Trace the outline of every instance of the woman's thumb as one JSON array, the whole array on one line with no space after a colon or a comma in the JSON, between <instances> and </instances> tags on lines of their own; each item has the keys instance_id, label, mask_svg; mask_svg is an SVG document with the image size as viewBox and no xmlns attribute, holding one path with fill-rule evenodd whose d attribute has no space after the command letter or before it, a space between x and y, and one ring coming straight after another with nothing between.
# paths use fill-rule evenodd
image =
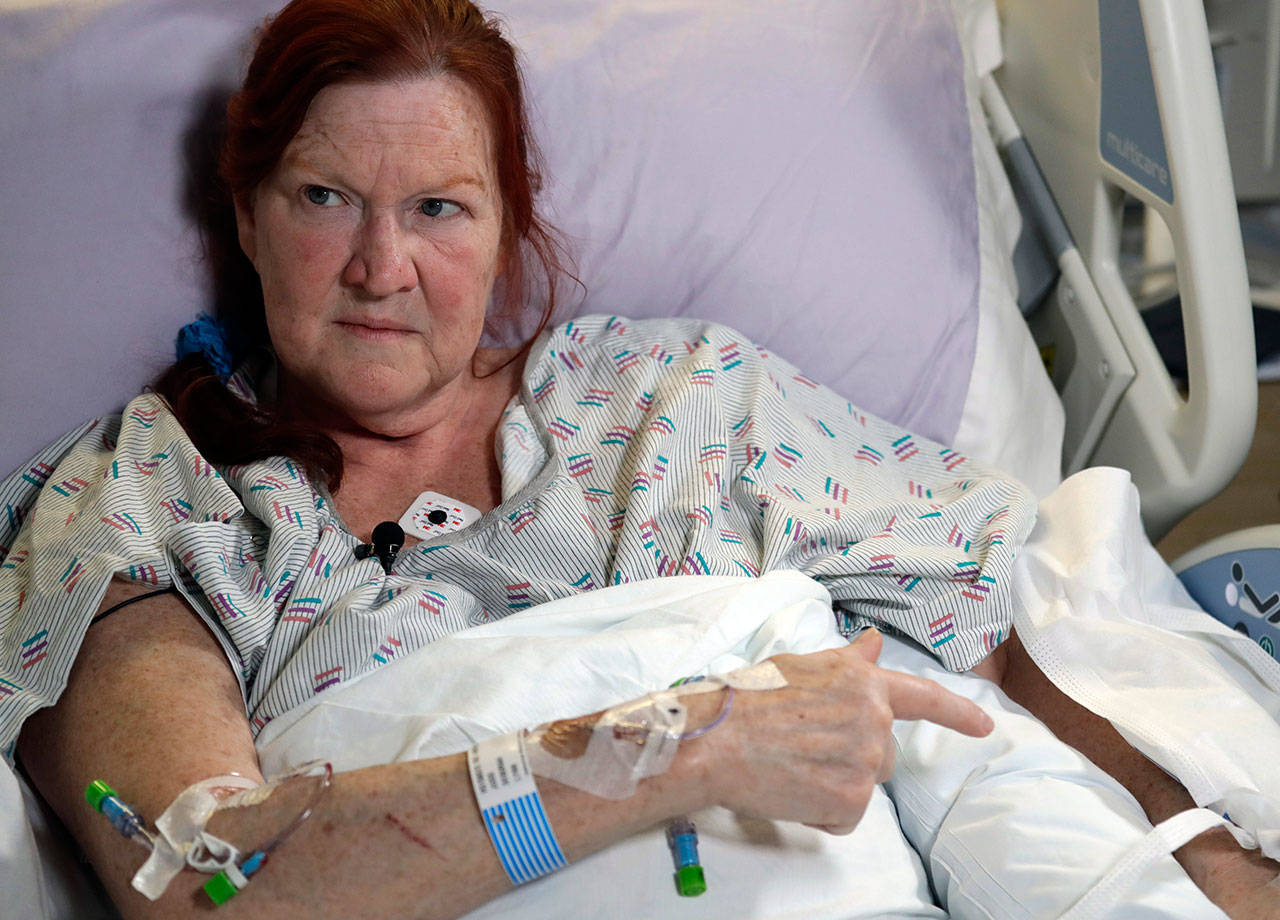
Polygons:
<instances>
[{"instance_id":1,"label":"woman's thumb","mask_svg":"<svg viewBox=\"0 0 1280 920\"><path fill-rule=\"evenodd\" d=\"M853 650L858 656L869 663L875 664L883 646L883 635L873 627L864 630L849 644L849 648Z\"/></svg>"}]
</instances>

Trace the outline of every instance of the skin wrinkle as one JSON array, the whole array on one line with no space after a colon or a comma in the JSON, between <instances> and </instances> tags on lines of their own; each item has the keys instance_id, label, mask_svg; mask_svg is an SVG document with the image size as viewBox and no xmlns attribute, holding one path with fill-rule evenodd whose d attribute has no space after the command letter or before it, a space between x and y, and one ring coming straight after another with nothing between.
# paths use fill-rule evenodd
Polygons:
<instances>
[{"instance_id":1,"label":"skin wrinkle","mask_svg":"<svg viewBox=\"0 0 1280 920\"><path fill-rule=\"evenodd\" d=\"M486 197L489 193L489 185L482 178L466 172L463 166L464 171L455 176L449 176L433 183L410 196L419 198L437 195L457 186L470 186ZM321 157L311 158L305 150L286 152L283 162L288 170L304 172L315 172L323 185L325 178L326 168ZM345 191L339 186L352 184L337 177L340 175L335 171L334 178L327 181L340 191ZM385 171L388 167L384 158L375 181L387 181ZM425 145L410 145L428 151L432 148ZM327 138L327 131L323 134Z\"/></svg>"},{"instance_id":2,"label":"skin wrinkle","mask_svg":"<svg viewBox=\"0 0 1280 920\"><path fill-rule=\"evenodd\" d=\"M330 152L340 159L346 155L346 149L333 140L331 133L321 124L309 129L304 127L285 150L281 162L285 168L323 172L323 167L309 156L310 151L305 149L311 141L326 142ZM482 176L466 172L456 176L447 178L437 183L437 189L425 189L419 194L426 195L459 184L473 185L481 194L488 195L490 186ZM372 131L366 131L356 137L361 143L380 144L379 140ZM395 122L383 121L384 126L398 128L420 128L424 126L404 122ZM427 151L431 150L430 145L405 141L407 145ZM486 141L476 141L486 145Z\"/></svg>"}]
</instances>

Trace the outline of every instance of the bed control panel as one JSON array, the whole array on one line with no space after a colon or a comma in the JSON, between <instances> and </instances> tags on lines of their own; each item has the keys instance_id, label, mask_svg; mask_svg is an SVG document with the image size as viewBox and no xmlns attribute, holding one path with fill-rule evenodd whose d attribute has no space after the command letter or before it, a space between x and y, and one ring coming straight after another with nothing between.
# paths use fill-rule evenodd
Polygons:
<instances>
[{"instance_id":1,"label":"bed control panel","mask_svg":"<svg viewBox=\"0 0 1280 920\"><path fill-rule=\"evenodd\" d=\"M1256 641L1272 658L1280 657L1280 547L1243 550L1225 553L1203 561L1180 573L1179 577L1193 598L1219 621Z\"/></svg>"}]
</instances>

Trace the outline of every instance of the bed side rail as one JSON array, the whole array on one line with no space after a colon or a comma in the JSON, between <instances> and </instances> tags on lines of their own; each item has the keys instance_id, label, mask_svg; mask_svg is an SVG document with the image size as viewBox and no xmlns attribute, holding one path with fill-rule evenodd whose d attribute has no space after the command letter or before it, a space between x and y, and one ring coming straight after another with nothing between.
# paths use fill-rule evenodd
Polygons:
<instances>
[{"instance_id":1,"label":"bed side rail","mask_svg":"<svg viewBox=\"0 0 1280 920\"><path fill-rule=\"evenodd\" d=\"M1141 492L1144 523L1155 540L1187 513L1220 491L1238 470L1252 440L1258 402L1252 322L1243 250L1203 6L1183 0L998 0L1006 63L996 74L997 96L1023 133L1066 226L1070 244L1093 280L1088 284L1059 248L1059 286L1032 322L1066 406L1069 433L1063 459L1067 474L1089 464L1128 468ZM1127 192L1163 217L1173 241L1188 360L1186 395L1169 376L1131 298L1119 267L1121 208ZM1128 359L1116 362L1117 347Z\"/></svg>"}]
</instances>

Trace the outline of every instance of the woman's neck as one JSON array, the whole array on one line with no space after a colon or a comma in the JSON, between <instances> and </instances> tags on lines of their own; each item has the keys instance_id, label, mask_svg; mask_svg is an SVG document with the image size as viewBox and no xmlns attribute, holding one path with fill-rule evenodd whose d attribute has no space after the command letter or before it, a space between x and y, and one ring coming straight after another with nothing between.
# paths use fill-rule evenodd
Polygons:
<instances>
[{"instance_id":1,"label":"woman's neck","mask_svg":"<svg viewBox=\"0 0 1280 920\"><path fill-rule=\"evenodd\" d=\"M412 433L393 438L374 433L349 420L337 421L318 420L322 431L332 437L343 453L344 479L333 500L349 530L367 540L374 526L383 520L397 520L423 491L434 491L462 501L486 513L501 502L501 470L494 450L495 436L505 406L519 389L525 355L519 357L490 375L454 381L458 385L436 395L431 405L422 407Z\"/></svg>"}]
</instances>

